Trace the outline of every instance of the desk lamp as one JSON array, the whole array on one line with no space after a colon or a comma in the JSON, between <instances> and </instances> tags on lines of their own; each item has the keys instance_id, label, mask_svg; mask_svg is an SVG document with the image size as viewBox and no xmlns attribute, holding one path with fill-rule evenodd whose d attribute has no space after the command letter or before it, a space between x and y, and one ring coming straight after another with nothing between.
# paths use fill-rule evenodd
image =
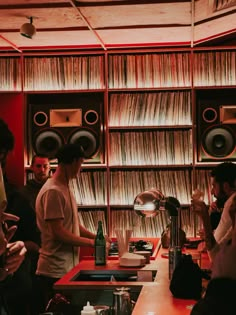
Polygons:
<instances>
[{"instance_id":1,"label":"desk lamp","mask_svg":"<svg viewBox=\"0 0 236 315\"><path fill-rule=\"evenodd\" d=\"M160 213L160 211L167 211L170 219L170 236L169 259L169 278L172 278L173 271L175 267L181 256L181 248L179 234L179 230L180 226L179 221L179 215L180 204L178 200L174 197L168 196L170 197L165 197L160 190L156 189L152 189L140 193L135 197L134 202L134 209L135 213L143 218L147 218L154 217Z\"/></svg>"}]
</instances>

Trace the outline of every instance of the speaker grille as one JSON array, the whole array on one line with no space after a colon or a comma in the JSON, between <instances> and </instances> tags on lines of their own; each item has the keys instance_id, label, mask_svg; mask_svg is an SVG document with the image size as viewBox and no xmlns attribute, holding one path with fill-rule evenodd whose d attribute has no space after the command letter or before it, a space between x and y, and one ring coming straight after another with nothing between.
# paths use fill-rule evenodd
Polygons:
<instances>
[{"instance_id":1,"label":"speaker grille","mask_svg":"<svg viewBox=\"0 0 236 315\"><path fill-rule=\"evenodd\" d=\"M45 155L52 159L54 158L58 150L65 142L65 141L63 137L60 133L55 130L49 129L44 129L46 130L42 130L36 134L35 135L33 143L35 153L39 155Z\"/></svg>"},{"instance_id":2,"label":"speaker grille","mask_svg":"<svg viewBox=\"0 0 236 315\"><path fill-rule=\"evenodd\" d=\"M206 130L202 137L202 144L204 152L210 157L212 158L221 159L227 158L234 153L235 147L235 136L233 132L230 128L218 126L219 127L212 127Z\"/></svg>"},{"instance_id":3,"label":"speaker grille","mask_svg":"<svg viewBox=\"0 0 236 315\"><path fill-rule=\"evenodd\" d=\"M98 137L91 131L87 129L88 130L82 129L84 130L78 130L72 133L70 137L69 135L68 142L69 143L78 144L82 146L85 152L86 159L87 158L93 158L98 153L99 145Z\"/></svg>"}]
</instances>

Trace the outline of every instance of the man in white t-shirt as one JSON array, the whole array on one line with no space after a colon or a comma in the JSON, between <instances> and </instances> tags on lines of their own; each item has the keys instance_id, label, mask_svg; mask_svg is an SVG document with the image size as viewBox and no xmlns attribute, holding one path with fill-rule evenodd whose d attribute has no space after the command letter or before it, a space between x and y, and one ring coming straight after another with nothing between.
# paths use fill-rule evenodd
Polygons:
<instances>
[{"instance_id":1,"label":"man in white t-shirt","mask_svg":"<svg viewBox=\"0 0 236 315\"><path fill-rule=\"evenodd\" d=\"M43 312L47 303L53 295L53 284L75 266L78 262L78 248L81 246L87 246L94 247L95 234L92 233L79 224L78 211L74 195L69 187L70 180L77 177L84 159L84 152L81 146L74 144L68 144L59 149L57 154L58 166L52 177L48 179L39 192L36 201L36 208L37 224L41 233L41 247L39 251L39 259L36 274L38 275L44 297L44 302L42 308Z\"/></svg>"}]
</instances>

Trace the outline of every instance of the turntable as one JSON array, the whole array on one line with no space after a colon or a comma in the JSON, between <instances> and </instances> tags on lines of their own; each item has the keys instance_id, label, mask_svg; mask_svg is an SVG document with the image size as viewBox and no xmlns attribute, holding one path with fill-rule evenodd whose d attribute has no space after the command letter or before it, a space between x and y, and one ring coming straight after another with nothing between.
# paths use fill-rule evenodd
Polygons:
<instances>
[{"instance_id":1,"label":"turntable","mask_svg":"<svg viewBox=\"0 0 236 315\"><path fill-rule=\"evenodd\" d=\"M154 246L152 242L148 240L147 241L141 240L137 240L139 241L130 241L129 244L129 252L132 253L136 251L150 251L152 256L153 253L153 250ZM117 241L113 241L111 244L109 251L109 256L118 256L118 246Z\"/></svg>"}]
</instances>

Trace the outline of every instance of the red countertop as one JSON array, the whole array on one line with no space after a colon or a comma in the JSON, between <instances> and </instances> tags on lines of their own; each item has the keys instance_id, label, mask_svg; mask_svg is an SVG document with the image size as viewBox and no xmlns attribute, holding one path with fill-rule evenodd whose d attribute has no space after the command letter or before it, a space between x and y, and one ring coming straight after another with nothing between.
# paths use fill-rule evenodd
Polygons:
<instances>
[{"instance_id":1,"label":"red countertop","mask_svg":"<svg viewBox=\"0 0 236 315\"><path fill-rule=\"evenodd\" d=\"M154 282L118 282L119 286L141 286L141 291L132 314L133 315L176 315L189 315L191 311L191 307L197 302L193 300L178 299L173 297L169 289L168 266L168 259L162 257L161 255L166 251L161 248L158 253L156 259L151 262L142 268L131 268L137 270L143 269L150 270L157 270L156 278ZM111 259L113 260L108 260L107 265L99 267L94 265L94 260L83 260L55 284L55 289L60 291L67 290L73 290L97 288L104 289L108 286L118 287L116 282L99 282L73 281L73 278L78 274L80 270L126 270L130 268L120 267L118 260ZM202 268L209 268L209 261L206 253L203 253L201 260ZM197 251L191 250L194 255Z\"/></svg>"}]
</instances>

